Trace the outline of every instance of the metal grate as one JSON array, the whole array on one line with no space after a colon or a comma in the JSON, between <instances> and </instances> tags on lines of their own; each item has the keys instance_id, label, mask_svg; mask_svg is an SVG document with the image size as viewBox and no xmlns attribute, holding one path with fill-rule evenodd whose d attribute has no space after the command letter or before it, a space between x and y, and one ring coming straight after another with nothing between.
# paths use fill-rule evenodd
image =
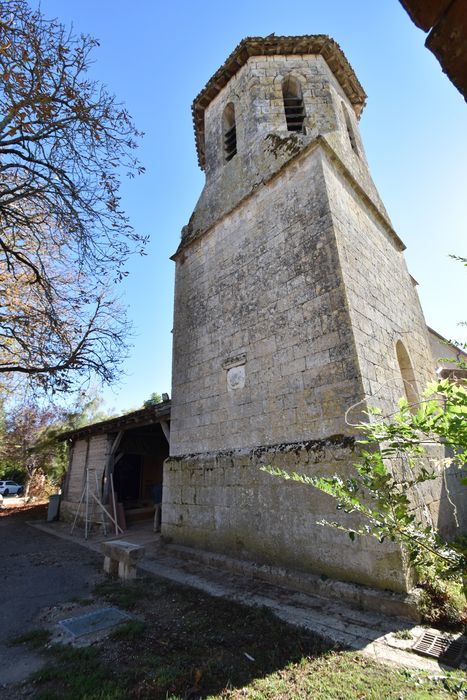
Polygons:
<instances>
[{"instance_id":1,"label":"metal grate","mask_svg":"<svg viewBox=\"0 0 467 700\"><path fill-rule=\"evenodd\" d=\"M74 637L79 637L108 629L121 623L132 619L130 615L116 608L104 608L87 614L59 621L59 625Z\"/></svg>"},{"instance_id":2,"label":"metal grate","mask_svg":"<svg viewBox=\"0 0 467 700\"><path fill-rule=\"evenodd\" d=\"M302 97L284 97L284 107L288 132L289 131L294 131L303 132L303 124L305 115Z\"/></svg>"},{"instance_id":3,"label":"metal grate","mask_svg":"<svg viewBox=\"0 0 467 700\"><path fill-rule=\"evenodd\" d=\"M439 636L429 632L425 632L419 641L413 646L413 650L420 654L436 658L450 666L457 667L463 662L467 661L467 640L464 636L454 640L447 637Z\"/></svg>"}]
</instances>

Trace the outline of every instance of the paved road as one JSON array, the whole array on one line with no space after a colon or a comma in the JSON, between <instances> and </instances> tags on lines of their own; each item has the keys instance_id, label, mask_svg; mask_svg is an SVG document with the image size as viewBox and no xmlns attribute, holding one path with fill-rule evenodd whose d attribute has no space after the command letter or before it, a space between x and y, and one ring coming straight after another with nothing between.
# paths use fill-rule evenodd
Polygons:
<instances>
[{"instance_id":1,"label":"paved road","mask_svg":"<svg viewBox=\"0 0 467 700\"><path fill-rule=\"evenodd\" d=\"M21 646L8 647L8 641L24 632L41 626L37 619L42 609L79 598L89 597L101 569L102 561L100 556L71 542L64 541L29 526L26 521L36 517L45 518L45 512L14 512L10 514L0 516L0 651L1 667L0 686L21 680L41 665L42 659ZM7 697L3 688L0 697Z\"/></svg>"}]
</instances>

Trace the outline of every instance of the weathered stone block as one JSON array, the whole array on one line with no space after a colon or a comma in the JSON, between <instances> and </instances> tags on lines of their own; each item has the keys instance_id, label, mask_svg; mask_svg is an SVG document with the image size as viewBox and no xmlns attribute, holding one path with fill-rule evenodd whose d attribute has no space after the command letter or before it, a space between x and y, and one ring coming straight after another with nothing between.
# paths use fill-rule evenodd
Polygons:
<instances>
[{"instance_id":1,"label":"weathered stone block","mask_svg":"<svg viewBox=\"0 0 467 700\"><path fill-rule=\"evenodd\" d=\"M145 547L120 540L113 540L113 541L101 543L101 550L104 554L104 570L107 574L114 575L118 574L119 578L126 580L130 580L136 578L136 570L137 562L145 555Z\"/></svg>"}]
</instances>

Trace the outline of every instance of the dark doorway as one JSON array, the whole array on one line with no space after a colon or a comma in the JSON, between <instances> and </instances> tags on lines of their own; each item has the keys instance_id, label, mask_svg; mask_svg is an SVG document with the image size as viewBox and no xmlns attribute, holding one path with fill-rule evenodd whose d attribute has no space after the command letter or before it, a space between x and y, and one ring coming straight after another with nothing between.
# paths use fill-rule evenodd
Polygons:
<instances>
[{"instance_id":1,"label":"dark doorway","mask_svg":"<svg viewBox=\"0 0 467 700\"><path fill-rule=\"evenodd\" d=\"M125 430L114 459L113 477L116 499L123 506L127 525L135 521L154 518L155 506L161 502L163 474L163 464L169 453L168 441L160 424L149 424Z\"/></svg>"},{"instance_id":2,"label":"dark doorway","mask_svg":"<svg viewBox=\"0 0 467 700\"><path fill-rule=\"evenodd\" d=\"M125 504L129 502L136 502L140 499L141 489L142 465L142 456L138 454L124 454L119 460L115 466L114 475L114 485L118 501Z\"/></svg>"}]
</instances>

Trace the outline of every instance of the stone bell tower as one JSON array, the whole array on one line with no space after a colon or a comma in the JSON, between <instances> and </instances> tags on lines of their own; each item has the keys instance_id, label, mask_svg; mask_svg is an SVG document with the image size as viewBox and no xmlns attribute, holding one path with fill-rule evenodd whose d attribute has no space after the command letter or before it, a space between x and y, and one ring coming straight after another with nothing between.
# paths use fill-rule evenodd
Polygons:
<instances>
[{"instance_id":1,"label":"stone bell tower","mask_svg":"<svg viewBox=\"0 0 467 700\"><path fill-rule=\"evenodd\" d=\"M423 314L402 253L404 246L395 232L369 173L358 125L366 95L337 43L326 36L272 37L244 39L210 80L192 104L199 165L206 172L206 184L176 252L171 449L164 476L163 535L171 541L266 565L275 565L397 591L407 591L408 580L399 549L365 537L350 545L347 534L315 524L322 518L336 520L335 502L322 493L266 475L258 467L268 464L311 474L348 474L355 457L353 427L369 403L392 411L408 379L414 393L431 378L433 367ZM346 409L356 407L345 420Z\"/></svg>"}]
</instances>

